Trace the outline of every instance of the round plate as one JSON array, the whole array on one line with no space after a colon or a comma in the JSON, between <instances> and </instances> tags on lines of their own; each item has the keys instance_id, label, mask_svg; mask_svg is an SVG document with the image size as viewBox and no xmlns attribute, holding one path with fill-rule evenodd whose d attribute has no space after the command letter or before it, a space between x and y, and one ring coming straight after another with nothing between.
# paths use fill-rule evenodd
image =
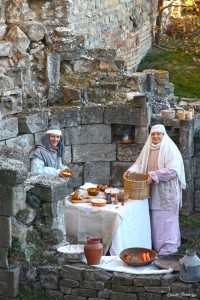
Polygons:
<instances>
[{"instance_id":1,"label":"round plate","mask_svg":"<svg viewBox=\"0 0 200 300\"><path fill-rule=\"evenodd\" d=\"M95 199L91 199L91 202L93 206L98 206L99 207L107 205L106 204L106 200L105 199L97 198Z\"/></svg>"},{"instance_id":2,"label":"round plate","mask_svg":"<svg viewBox=\"0 0 200 300\"><path fill-rule=\"evenodd\" d=\"M130 266L137 267L144 266L149 264L155 260L157 256L157 253L153 250L146 248L127 248L120 253L120 257L123 262ZM146 261L143 261L142 258L142 253L146 252L144 253L146 253L148 252L150 256L150 260ZM127 254L130 254L131 258L128 262L125 258Z\"/></svg>"},{"instance_id":3,"label":"round plate","mask_svg":"<svg viewBox=\"0 0 200 300\"><path fill-rule=\"evenodd\" d=\"M129 144L133 143L133 140L120 140L119 143L122 144Z\"/></svg>"},{"instance_id":4,"label":"round plate","mask_svg":"<svg viewBox=\"0 0 200 300\"><path fill-rule=\"evenodd\" d=\"M171 255L166 255L160 256L154 261L154 265L155 265L160 268L166 269L173 268L174 271L180 271L180 266L179 262L181 258L183 258L184 255L180 254L169 254Z\"/></svg>"}]
</instances>

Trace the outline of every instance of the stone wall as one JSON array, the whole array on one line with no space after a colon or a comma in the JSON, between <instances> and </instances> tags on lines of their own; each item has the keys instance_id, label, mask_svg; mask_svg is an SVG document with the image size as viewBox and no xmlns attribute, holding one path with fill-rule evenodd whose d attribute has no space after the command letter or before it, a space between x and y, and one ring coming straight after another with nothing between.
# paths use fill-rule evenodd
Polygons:
<instances>
[{"instance_id":1,"label":"stone wall","mask_svg":"<svg viewBox=\"0 0 200 300\"><path fill-rule=\"evenodd\" d=\"M113 272L109 272L88 266L82 263L69 263L64 256L59 254L56 250L59 246L66 244L66 237L64 217L64 201L67 191L66 183L61 178L51 178L39 176L34 176L28 173L24 162L19 160L9 159L2 155L0 161L0 184L2 195L0 201L0 299L19 299L19 288L22 287L35 291L42 288L46 290L51 297L55 297L55 299L79 300L96 299L129 299L166 299L170 297L177 299L198 299L200 296L200 284L196 283L192 284L184 283L180 281L178 272L164 275L134 275L123 273Z\"/></svg>"},{"instance_id":2,"label":"stone wall","mask_svg":"<svg viewBox=\"0 0 200 300\"><path fill-rule=\"evenodd\" d=\"M69 26L75 34L84 36L85 40L85 47L90 48L98 48L117 49L117 55L125 60L126 69L130 71L135 70L138 64L151 46L153 37L153 26L157 12L156 13L157 5L157 1L126 0L96 1L95 0L89 1L85 1L84 6L82 1L77 0L69 3L68 18Z\"/></svg>"}]
</instances>

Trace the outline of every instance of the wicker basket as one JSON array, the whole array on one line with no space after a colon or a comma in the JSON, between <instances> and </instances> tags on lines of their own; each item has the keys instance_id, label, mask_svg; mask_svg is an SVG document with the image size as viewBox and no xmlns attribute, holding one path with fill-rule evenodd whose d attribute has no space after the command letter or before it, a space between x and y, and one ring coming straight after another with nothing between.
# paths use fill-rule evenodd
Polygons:
<instances>
[{"instance_id":1,"label":"wicker basket","mask_svg":"<svg viewBox=\"0 0 200 300\"><path fill-rule=\"evenodd\" d=\"M148 174L144 174L134 173L127 176L128 175L124 175L123 180L124 178L124 192L128 193L129 195L129 199L134 200L140 200L145 199L149 197L149 186L147 183Z\"/></svg>"}]
</instances>

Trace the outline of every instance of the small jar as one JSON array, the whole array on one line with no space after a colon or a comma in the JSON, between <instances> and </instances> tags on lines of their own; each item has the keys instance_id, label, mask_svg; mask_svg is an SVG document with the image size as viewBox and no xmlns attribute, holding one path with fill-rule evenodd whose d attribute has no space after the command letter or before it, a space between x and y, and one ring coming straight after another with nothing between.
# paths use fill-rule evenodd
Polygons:
<instances>
[{"instance_id":1,"label":"small jar","mask_svg":"<svg viewBox=\"0 0 200 300\"><path fill-rule=\"evenodd\" d=\"M179 120L185 120L185 112L183 111L178 111L177 114Z\"/></svg>"},{"instance_id":2,"label":"small jar","mask_svg":"<svg viewBox=\"0 0 200 300\"><path fill-rule=\"evenodd\" d=\"M187 110L192 112L192 116L194 117L195 110L192 108L191 108Z\"/></svg>"},{"instance_id":3,"label":"small jar","mask_svg":"<svg viewBox=\"0 0 200 300\"><path fill-rule=\"evenodd\" d=\"M186 114L186 118L187 120L191 120L193 118L193 114L192 111L187 111Z\"/></svg>"}]
</instances>

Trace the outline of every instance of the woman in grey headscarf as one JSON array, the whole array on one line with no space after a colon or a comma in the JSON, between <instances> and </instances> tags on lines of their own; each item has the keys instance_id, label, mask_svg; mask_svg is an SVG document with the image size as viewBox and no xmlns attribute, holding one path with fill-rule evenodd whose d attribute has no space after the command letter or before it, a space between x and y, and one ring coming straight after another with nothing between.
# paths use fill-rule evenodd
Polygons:
<instances>
[{"instance_id":1,"label":"woman in grey headscarf","mask_svg":"<svg viewBox=\"0 0 200 300\"><path fill-rule=\"evenodd\" d=\"M56 176L63 177L63 175L59 172L64 169L68 169L66 166L62 165L62 159L64 152L64 148L62 140L62 133L59 127L55 125L52 126L51 125L41 139L41 141L34 146L31 150L30 152L31 166L31 172L32 172L47 176Z\"/></svg>"}]
</instances>

